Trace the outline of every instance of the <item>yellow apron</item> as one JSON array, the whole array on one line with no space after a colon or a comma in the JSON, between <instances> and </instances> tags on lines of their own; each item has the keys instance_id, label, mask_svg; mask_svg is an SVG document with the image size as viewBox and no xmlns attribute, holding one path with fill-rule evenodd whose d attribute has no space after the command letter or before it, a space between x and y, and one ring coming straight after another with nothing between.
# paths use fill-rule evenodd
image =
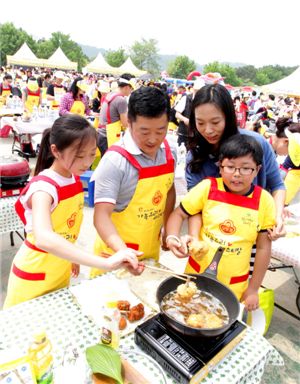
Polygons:
<instances>
[{"instance_id":1,"label":"yellow apron","mask_svg":"<svg viewBox=\"0 0 300 384\"><path fill-rule=\"evenodd\" d=\"M169 122L168 125L168 131L177 131L178 127L175 123L171 122Z\"/></svg>"},{"instance_id":2,"label":"yellow apron","mask_svg":"<svg viewBox=\"0 0 300 384\"><path fill-rule=\"evenodd\" d=\"M60 101L62 97L65 93L65 91L64 87L60 87L54 86L54 94L55 100L53 100L51 104L53 110L54 109L58 109L60 105Z\"/></svg>"},{"instance_id":3,"label":"yellow apron","mask_svg":"<svg viewBox=\"0 0 300 384\"><path fill-rule=\"evenodd\" d=\"M96 88L93 92L92 97L92 99L94 99L98 97L98 91Z\"/></svg>"},{"instance_id":4,"label":"yellow apron","mask_svg":"<svg viewBox=\"0 0 300 384\"><path fill-rule=\"evenodd\" d=\"M117 121L112 123L111 120L110 108L110 104L116 97L121 96L123 95L119 93L115 93L117 94L110 95L109 97L104 98L103 103L107 103L107 108L106 115L107 123L105 127L106 129L108 148L110 147L119 140L121 136L121 131L125 128L122 125L120 120Z\"/></svg>"},{"instance_id":5,"label":"yellow apron","mask_svg":"<svg viewBox=\"0 0 300 384\"><path fill-rule=\"evenodd\" d=\"M12 89L11 87L5 88L4 87L2 83L2 94L1 94L4 98L9 97L12 93Z\"/></svg>"},{"instance_id":6,"label":"yellow apron","mask_svg":"<svg viewBox=\"0 0 300 384\"><path fill-rule=\"evenodd\" d=\"M121 212L113 212L111 218L120 236L128 247L144 252L142 258L152 258L158 261L160 248L160 232L163 222L163 218L167 196L169 190L173 184L174 176L174 160L168 142L165 140L166 163L156 166L142 168L135 158L122 147L116 146L111 147L109 151L116 151L126 158L139 172L139 178L134 195L127 207ZM94 253L98 255L106 256L114 253L102 240L98 235L94 247ZM92 267L90 277L94 277L103 272Z\"/></svg>"},{"instance_id":7,"label":"yellow apron","mask_svg":"<svg viewBox=\"0 0 300 384\"><path fill-rule=\"evenodd\" d=\"M202 212L203 224L201 229L199 238L205 241L209 246L209 252L199 261L190 256L184 273L200 273L204 272L211 262L215 253L219 246L224 247L225 250L219 263L217 278L231 289L239 300L249 284L248 283L250 259L252 246L256 242L257 234L260 229L258 226L259 220L258 211L262 189L256 185L251 196L244 196L232 194L219 189L217 180L222 181L221 179L217 179L211 178L211 185L207 201Z\"/></svg>"},{"instance_id":8,"label":"yellow apron","mask_svg":"<svg viewBox=\"0 0 300 384\"><path fill-rule=\"evenodd\" d=\"M35 241L33 233L29 233L16 255L13 262L9 278L6 300L3 307L7 308L17 304L45 294L61 288L67 287L69 283L71 271L71 262L39 249L35 245ZM51 219L54 231L67 240L74 243L78 237L83 215L83 201L84 198L81 181L76 176L76 182L66 186L61 187L50 178L41 175L33 178L31 182L43 180L53 185L57 188L58 196L58 205L51 214ZM19 199L16 204L16 209L22 221L25 223L24 208ZM22 194L26 193L29 183L22 192Z\"/></svg>"},{"instance_id":9,"label":"yellow apron","mask_svg":"<svg viewBox=\"0 0 300 384\"><path fill-rule=\"evenodd\" d=\"M40 103L40 90L39 90L36 92L31 92L27 87L27 98L25 104L26 109L31 113L33 112L33 110L34 106L38 107Z\"/></svg>"},{"instance_id":10,"label":"yellow apron","mask_svg":"<svg viewBox=\"0 0 300 384\"><path fill-rule=\"evenodd\" d=\"M120 120L116 122L112 123L106 125L107 137L108 148L110 147L119 140L120 140L122 128L123 128Z\"/></svg>"},{"instance_id":11,"label":"yellow apron","mask_svg":"<svg viewBox=\"0 0 300 384\"><path fill-rule=\"evenodd\" d=\"M83 116L85 115L85 104L81 101L79 100L75 100L71 108L70 112L76 114Z\"/></svg>"},{"instance_id":12,"label":"yellow apron","mask_svg":"<svg viewBox=\"0 0 300 384\"><path fill-rule=\"evenodd\" d=\"M99 118L97 115L94 120L94 124L93 125L95 129L98 129L99 125Z\"/></svg>"},{"instance_id":13,"label":"yellow apron","mask_svg":"<svg viewBox=\"0 0 300 384\"><path fill-rule=\"evenodd\" d=\"M286 176L284 181L286 189L286 196L285 203L286 205L290 204L290 203L296 195L300 189L300 169L292 169L288 171L287 176Z\"/></svg>"}]
</instances>

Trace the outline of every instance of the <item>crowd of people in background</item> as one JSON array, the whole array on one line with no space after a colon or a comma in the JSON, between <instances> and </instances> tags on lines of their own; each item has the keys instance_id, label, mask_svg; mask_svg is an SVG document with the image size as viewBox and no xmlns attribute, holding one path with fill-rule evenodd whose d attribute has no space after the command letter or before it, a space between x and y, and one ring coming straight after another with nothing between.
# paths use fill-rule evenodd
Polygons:
<instances>
[{"instance_id":1,"label":"crowd of people in background","mask_svg":"<svg viewBox=\"0 0 300 384\"><path fill-rule=\"evenodd\" d=\"M81 80L84 85L84 92L88 105L91 109L95 113L100 111L101 99L108 93L112 91L116 91L118 87L118 77L107 74L80 73L73 70L71 71L52 70L43 68L16 68L8 66L0 68L0 96L10 94L18 96L25 102L28 96L28 88L31 93L39 92L38 89L45 89L48 96L47 100L53 100L54 96L53 88L61 87L65 93L68 91L73 93L73 98L76 98L78 90L76 86L77 81ZM296 104L294 98L260 92L254 89L251 91L245 91L241 88L237 88L229 91L233 99L236 111L237 122L239 128L250 128L257 131L264 130L263 125L269 127L277 117L287 116L293 119L293 122L298 122L300 109L299 104ZM192 85L189 81L187 84L180 83L178 86L175 82L169 82L164 79L160 81L148 80L142 80L131 76L133 79L134 89L138 88L143 85L155 86L167 92L171 103L171 107L175 107L177 122L180 128L181 123L188 125L187 120L183 118L187 113L189 100L186 96L192 97L193 93L203 86L203 81L196 80ZM260 127L256 124L258 120L260 123Z\"/></svg>"},{"instance_id":2,"label":"crowd of people in background","mask_svg":"<svg viewBox=\"0 0 300 384\"><path fill-rule=\"evenodd\" d=\"M222 276L217 276L234 291L232 280L243 283L235 286L238 299L243 299L249 311L258 308L258 290L269 263L271 242L285 235L284 221L286 207L299 192L300 178L300 107L293 98L267 94L253 89L251 93L242 88L229 90L215 77L206 77L213 82L207 84L202 76L191 82L177 84L166 79L159 81L138 79L127 72L118 77L71 71L11 68L0 68L0 102L7 105L20 103L25 113L31 115L38 109L46 106L57 114L53 126L41 142L35 176L46 168L39 166L42 158L51 159L50 174L54 171L64 177L73 177L70 169L74 167L74 174L79 175L89 169L96 169L92 177L95 182L95 198L94 224L98 233L93 252L98 256L115 254L110 263L90 257L84 261L80 252L76 251L76 257L68 257L75 249L53 234L50 227L41 224L31 242L39 241L50 255L56 244L61 244L60 262L66 264L69 272L63 275L62 286L51 285L51 290L68 285L70 274L70 262L74 263L72 271L78 273L78 263L92 266L91 277L97 276L104 269L113 269L127 262L134 273L140 274L145 266L137 262L137 249L143 258L158 259L160 248L171 249L177 257L187 257L187 245L179 236L181 222L189 216L189 238L207 237L214 255L222 236L235 227L228 228L228 194L234 197L230 204L230 219L238 220L242 209L254 229L251 238L244 222L237 225L244 242L224 248L225 259L240 250L243 254L243 275L239 275L239 264L236 272L221 262ZM173 225L168 220L175 206L176 196L174 184L175 167L181 147L185 149L185 176L189 193L174 216ZM44 293L44 286L25 297L15 297L18 281L12 273L6 306L9 306ZM207 227L216 227L215 200L220 217L220 207L224 206L224 223L215 241ZM189 257L185 271L199 273L203 265ZM23 253L22 248L16 259L20 263L13 272L18 277L19 269L32 253ZM60 135L70 138L68 151L57 138L57 131ZM172 147L166 139L167 133L175 134L178 146ZM75 158L66 161L65 156L72 154L73 138L78 145ZM42 207L50 218L51 198ZM263 189L264 206L258 204ZM38 208L43 195L34 202ZM256 208L247 206L250 198ZM53 236L52 244L45 235ZM72 193L69 202L76 202ZM217 192L218 199L210 197ZM248 288L249 273L252 277ZM95 165L98 152L100 157ZM43 243L46 238L48 246Z\"/></svg>"},{"instance_id":3,"label":"crowd of people in background","mask_svg":"<svg viewBox=\"0 0 300 384\"><path fill-rule=\"evenodd\" d=\"M22 105L25 112L32 113L38 108L46 106L57 110L60 116L70 113L74 113L88 117L94 122L94 126L98 131L98 147L102 156L109 146L116 142L127 126L127 103L132 91L143 86L153 86L159 88L168 95L171 107L169 130L177 133L177 141L178 147L184 145L187 151L189 149L190 119L191 107L195 95L205 84L202 78L197 78L193 83L189 82L183 83L169 82L167 78L160 81L139 79L129 74L124 74L119 77L106 74L83 73L72 71L51 70L44 68L30 68L0 67L0 96L6 98L6 104L12 103ZM299 166L295 165L288 155L289 134L300 132L300 106L294 98L283 95L275 95L260 91L251 86L246 92L243 88L235 88L228 91L233 101L238 128L257 132L269 141L281 165L281 173L284 178L291 169L299 170ZM294 193L286 200L289 202Z\"/></svg>"}]
</instances>

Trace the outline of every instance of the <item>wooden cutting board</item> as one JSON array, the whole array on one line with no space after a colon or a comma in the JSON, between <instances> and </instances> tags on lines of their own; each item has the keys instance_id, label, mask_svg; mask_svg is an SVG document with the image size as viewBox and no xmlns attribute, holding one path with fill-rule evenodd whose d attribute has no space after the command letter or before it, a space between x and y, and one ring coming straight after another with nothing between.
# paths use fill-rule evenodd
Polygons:
<instances>
[{"instance_id":1,"label":"wooden cutting board","mask_svg":"<svg viewBox=\"0 0 300 384\"><path fill-rule=\"evenodd\" d=\"M124 384L152 384L148 380L137 371L129 362L124 359L122 359L122 375L124 382ZM101 374L93 374L92 378L93 380L93 384L116 384L116 381L113 379Z\"/></svg>"}]
</instances>

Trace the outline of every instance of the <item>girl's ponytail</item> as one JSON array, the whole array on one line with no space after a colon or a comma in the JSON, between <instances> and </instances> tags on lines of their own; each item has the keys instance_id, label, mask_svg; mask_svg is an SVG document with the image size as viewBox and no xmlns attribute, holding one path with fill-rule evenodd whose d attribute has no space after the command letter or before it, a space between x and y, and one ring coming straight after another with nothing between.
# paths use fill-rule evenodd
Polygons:
<instances>
[{"instance_id":1,"label":"girl's ponytail","mask_svg":"<svg viewBox=\"0 0 300 384\"><path fill-rule=\"evenodd\" d=\"M51 128L49 128L44 131L42 139L38 156L37 161L35 168L34 175L38 175L39 173L45 169L49 168L53 163L54 159L50 146L50 136Z\"/></svg>"}]
</instances>

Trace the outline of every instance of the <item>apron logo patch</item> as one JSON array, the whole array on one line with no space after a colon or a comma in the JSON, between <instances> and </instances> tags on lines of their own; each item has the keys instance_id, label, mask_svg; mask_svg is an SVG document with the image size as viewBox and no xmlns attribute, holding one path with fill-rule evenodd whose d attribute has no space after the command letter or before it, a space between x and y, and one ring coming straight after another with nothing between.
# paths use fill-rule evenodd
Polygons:
<instances>
[{"instance_id":1,"label":"apron logo patch","mask_svg":"<svg viewBox=\"0 0 300 384\"><path fill-rule=\"evenodd\" d=\"M159 204L162 200L163 196L161 192L159 191L160 190L156 191L152 199L153 206L154 205L159 205Z\"/></svg>"},{"instance_id":2,"label":"apron logo patch","mask_svg":"<svg viewBox=\"0 0 300 384\"><path fill-rule=\"evenodd\" d=\"M219 224L219 228L222 233L227 235L231 235L235 233L236 232L236 228L232 220L225 220L223 223Z\"/></svg>"},{"instance_id":3,"label":"apron logo patch","mask_svg":"<svg viewBox=\"0 0 300 384\"><path fill-rule=\"evenodd\" d=\"M67 219L67 224L69 228L72 228L75 224L75 222L77 214L75 211L70 217L71 218Z\"/></svg>"}]
</instances>

